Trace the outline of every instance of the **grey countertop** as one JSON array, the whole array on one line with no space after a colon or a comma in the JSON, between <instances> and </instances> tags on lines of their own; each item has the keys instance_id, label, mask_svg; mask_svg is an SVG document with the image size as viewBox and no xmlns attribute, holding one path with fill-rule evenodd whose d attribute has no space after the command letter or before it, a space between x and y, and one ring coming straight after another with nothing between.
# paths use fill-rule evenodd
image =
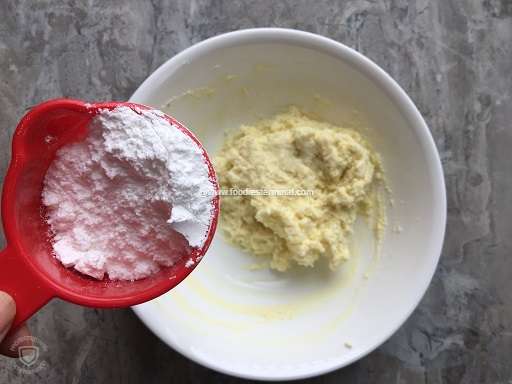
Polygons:
<instances>
[{"instance_id":1,"label":"grey countertop","mask_svg":"<svg viewBox=\"0 0 512 384\"><path fill-rule=\"evenodd\" d=\"M89 100L125 100L152 71L182 49L213 35L236 29L267 26L297 28L328 36L362 52L391 74L410 95L426 119L442 157L448 194L448 227L441 263L424 300L408 321L389 341L365 358L344 369L306 382L316 383L512 383L512 159L512 4L511 0L363 0L341 1L203 0L109 0L1 0L0 11L0 175L4 176L10 156L10 137L25 108L49 98L65 96ZM32 331L48 348L41 354L47 366L37 372L21 373L14 360L0 358L0 383L243 383L202 367L180 356L152 335L130 310L101 310L87 309L54 300L29 321Z\"/></svg>"}]
</instances>

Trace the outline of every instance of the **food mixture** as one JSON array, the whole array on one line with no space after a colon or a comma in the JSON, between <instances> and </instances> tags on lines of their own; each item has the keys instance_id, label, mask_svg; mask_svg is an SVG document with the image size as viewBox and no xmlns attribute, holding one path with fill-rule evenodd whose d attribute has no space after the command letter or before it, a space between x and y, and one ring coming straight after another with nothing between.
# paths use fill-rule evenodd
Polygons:
<instances>
[{"instance_id":1,"label":"food mixture","mask_svg":"<svg viewBox=\"0 0 512 384\"><path fill-rule=\"evenodd\" d=\"M98 279L127 280L141 279L159 271L161 267L170 266L182 259L195 247L202 247L206 239L212 213L212 201L216 190L210 179L203 152L193 140L177 127L168 122L159 111L134 110L128 107L119 107L113 110L104 110L92 119L86 139L80 142L69 144L59 149L45 176L42 198L47 210L47 220L53 234L53 247L56 257L66 266Z\"/></svg>"},{"instance_id":2,"label":"food mixture","mask_svg":"<svg viewBox=\"0 0 512 384\"><path fill-rule=\"evenodd\" d=\"M313 267L321 259L325 259L333 270L350 257L350 237L358 214L371 218L376 235L380 236L385 224L384 205L379 195L383 181L383 173L379 157L358 132L312 119L293 106L289 111L253 125L242 126L237 132L228 136L215 161L222 194L221 227L229 241L258 256L269 259L271 268L284 272L294 265Z\"/></svg>"}]
</instances>

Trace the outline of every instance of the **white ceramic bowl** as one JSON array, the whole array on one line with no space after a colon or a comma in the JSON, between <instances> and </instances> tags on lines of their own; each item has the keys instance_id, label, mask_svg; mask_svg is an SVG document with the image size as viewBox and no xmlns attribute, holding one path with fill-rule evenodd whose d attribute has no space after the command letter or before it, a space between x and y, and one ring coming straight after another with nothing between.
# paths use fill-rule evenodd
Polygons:
<instances>
[{"instance_id":1,"label":"white ceramic bowl","mask_svg":"<svg viewBox=\"0 0 512 384\"><path fill-rule=\"evenodd\" d=\"M401 326L418 304L431 280L441 252L446 218L445 186L439 157L428 129L418 110L400 87L378 66L354 50L327 38L299 31L279 29L253 29L224 34L192 46L169 60L151 75L132 96L131 100L166 110L194 132L213 156L222 142L224 132L283 110L293 104L328 121L361 129L382 156L395 204L388 209L389 223L379 258L375 257L371 235L360 224L355 234L355 256L336 273L320 270L298 270L282 275L268 270L251 270L252 257L225 243L219 230L204 260L186 280L172 291L157 299L134 308L135 312L150 329L167 344L192 360L216 370L236 376L266 380L294 379L314 376L345 366L367 354L386 340Z\"/></svg>"}]
</instances>

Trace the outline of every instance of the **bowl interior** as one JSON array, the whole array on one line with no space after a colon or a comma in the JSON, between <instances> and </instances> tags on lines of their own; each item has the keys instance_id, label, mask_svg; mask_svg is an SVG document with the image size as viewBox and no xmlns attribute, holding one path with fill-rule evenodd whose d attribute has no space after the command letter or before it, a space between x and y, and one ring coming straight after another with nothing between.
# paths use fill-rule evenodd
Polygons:
<instances>
[{"instance_id":1,"label":"bowl interior","mask_svg":"<svg viewBox=\"0 0 512 384\"><path fill-rule=\"evenodd\" d=\"M226 243L220 230L205 259L189 278L171 292L134 310L151 329L171 346L198 362L218 370L239 376L263 379L288 379L314 375L345 365L367 353L384 341L401 325L416 306L429 283L438 260L444 229L444 189L437 153L427 129L413 105L392 80L368 60L349 49L329 40L305 33L271 30L240 32L207 41L173 58L150 77L133 96L131 100L160 108L182 122L197 135L213 158L222 143L225 132L274 114L294 105L324 120L361 131L381 154L393 200L388 209L388 225L380 252L376 252L374 239L361 221L354 236L353 258L333 274L323 267L313 270L298 269L282 274L259 268L259 261Z\"/></svg>"}]
</instances>

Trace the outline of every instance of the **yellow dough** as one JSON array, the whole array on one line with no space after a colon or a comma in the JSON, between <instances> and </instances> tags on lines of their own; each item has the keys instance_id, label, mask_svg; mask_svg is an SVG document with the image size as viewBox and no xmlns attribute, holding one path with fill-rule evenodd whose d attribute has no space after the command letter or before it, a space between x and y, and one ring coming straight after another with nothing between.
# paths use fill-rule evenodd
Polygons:
<instances>
[{"instance_id":1,"label":"yellow dough","mask_svg":"<svg viewBox=\"0 0 512 384\"><path fill-rule=\"evenodd\" d=\"M284 272L294 264L311 267L320 259L326 259L333 270L350 257L350 239L353 225L359 212L368 217L375 216L374 225L377 235L382 232L385 221L382 199L378 196L383 180L380 158L358 132L324 122L313 120L292 106L289 111L251 126L243 126L227 138L216 158L215 163L221 189L221 227L228 241L256 255L269 259L271 268ZM280 190L299 191L295 194L279 195Z\"/></svg>"}]
</instances>

